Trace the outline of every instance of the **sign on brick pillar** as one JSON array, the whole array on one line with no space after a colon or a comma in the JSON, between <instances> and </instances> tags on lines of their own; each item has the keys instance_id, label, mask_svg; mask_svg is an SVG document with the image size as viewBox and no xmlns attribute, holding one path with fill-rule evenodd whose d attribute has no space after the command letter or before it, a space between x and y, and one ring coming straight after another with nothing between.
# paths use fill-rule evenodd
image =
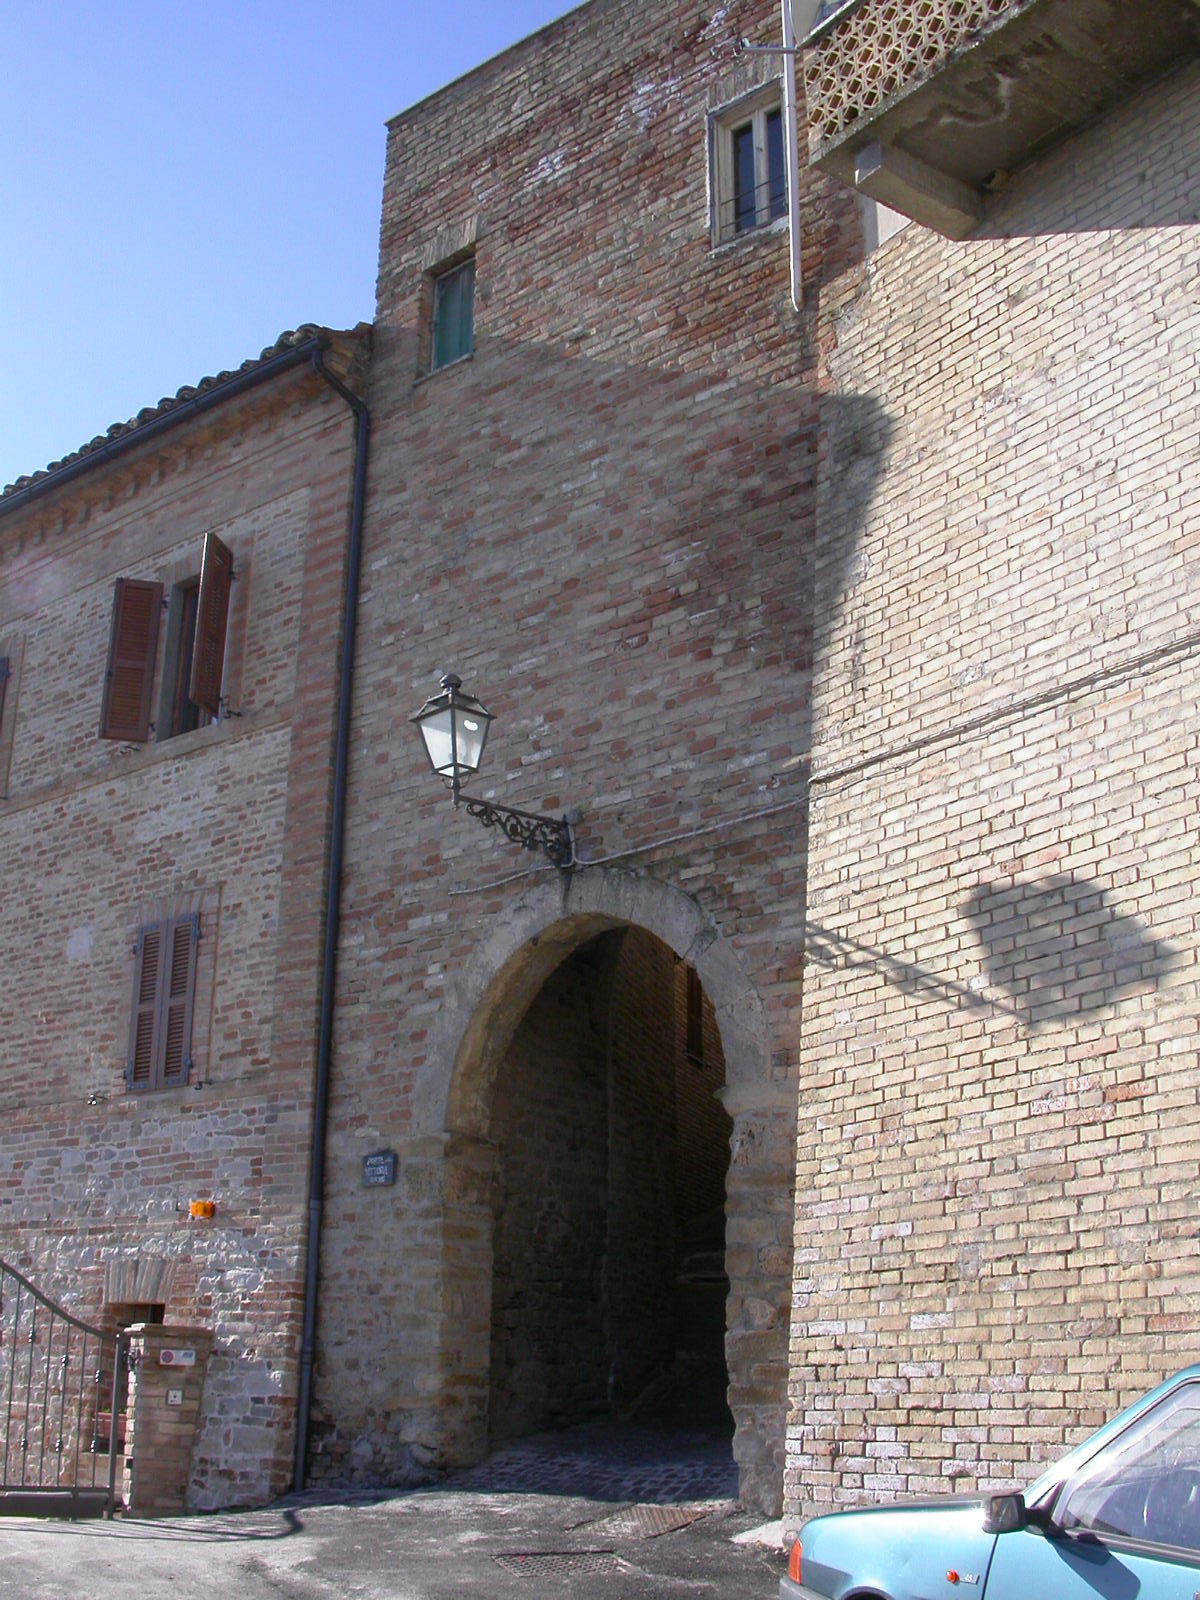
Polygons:
<instances>
[{"instance_id":1,"label":"sign on brick pillar","mask_svg":"<svg viewBox=\"0 0 1200 1600\"><path fill-rule=\"evenodd\" d=\"M199 1432L204 1381L212 1343L211 1330L139 1323L130 1328L130 1359L129 1416L125 1463L125 1502L130 1514L144 1516L175 1514L185 1509L196 1439Z\"/></svg>"}]
</instances>

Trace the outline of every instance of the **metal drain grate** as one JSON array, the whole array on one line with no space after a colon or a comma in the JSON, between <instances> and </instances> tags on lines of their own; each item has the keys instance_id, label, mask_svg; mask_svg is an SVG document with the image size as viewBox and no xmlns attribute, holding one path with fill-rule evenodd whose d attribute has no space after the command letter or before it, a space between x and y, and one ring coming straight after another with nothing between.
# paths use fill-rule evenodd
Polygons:
<instances>
[{"instance_id":1,"label":"metal drain grate","mask_svg":"<svg viewBox=\"0 0 1200 1600\"><path fill-rule=\"evenodd\" d=\"M687 1526L711 1514L716 1508L714 1504L672 1505L641 1504L630 1506L592 1522L576 1525L588 1528L590 1532L616 1538L653 1538Z\"/></svg>"},{"instance_id":2,"label":"metal drain grate","mask_svg":"<svg viewBox=\"0 0 1200 1600\"><path fill-rule=\"evenodd\" d=\"M629 1567L610 1551L588 1550L582 1551L520 1552L493 1555L494 1562L506 1571L516 1575L532 1578L555 1576L601 1575L629 1571Z\"/></svg>"}]
</instances>

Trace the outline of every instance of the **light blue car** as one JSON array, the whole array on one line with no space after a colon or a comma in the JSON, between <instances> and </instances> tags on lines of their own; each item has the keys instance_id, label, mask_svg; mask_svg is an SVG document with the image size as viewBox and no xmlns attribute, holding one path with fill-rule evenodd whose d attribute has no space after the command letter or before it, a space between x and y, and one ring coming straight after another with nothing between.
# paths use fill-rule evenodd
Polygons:
<instances>
[{"instance_id":1,"label":"light blue car","mask_svg":"<svg viewBox=\"0 0 1200 1600\"><path fill-rule=\"evenodd\" d=\"M1150 1392L1037 1479L1025 1493L943 1499L843 1512L817 1518L804 1526L779 1589L781 1600L1074 1600L1200 1600L1200 1366L1192 1366Z\"/></svg>"}]
</instances>

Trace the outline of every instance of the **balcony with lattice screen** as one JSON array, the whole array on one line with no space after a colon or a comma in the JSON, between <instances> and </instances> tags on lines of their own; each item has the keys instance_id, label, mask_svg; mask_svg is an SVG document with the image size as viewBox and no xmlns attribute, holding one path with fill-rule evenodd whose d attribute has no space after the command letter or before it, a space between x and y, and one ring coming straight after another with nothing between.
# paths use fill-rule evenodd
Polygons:
<instances>
[{"instance_id":1,"label":"balcony with lattice screen","mask_svg":"<svg viewBox=\"0 0 1200 1600\"><path fill-rule=\"evenodd\" d=\"M983 217L988 191L1002 185L1013 171L1165 72L1200 55L1200 7L1192 0L955 0L827 0L805 50L804 73L811 163L941 232L957 237L970 233Z\"/></svg>"}]
</instances>

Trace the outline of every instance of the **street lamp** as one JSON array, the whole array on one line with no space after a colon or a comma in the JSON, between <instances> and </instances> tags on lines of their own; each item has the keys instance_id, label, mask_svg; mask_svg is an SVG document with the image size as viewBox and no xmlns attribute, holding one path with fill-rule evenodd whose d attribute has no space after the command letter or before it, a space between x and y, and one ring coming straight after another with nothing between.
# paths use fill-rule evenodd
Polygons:
<instances>
[{"instance_id":1,"label":"street lamp","mask_svg":"<svg viewBox=\"0 0 1200 1600\"><path fill-rule=\"evenodd\" d=\"M450 672L441 678L441 692L429 698L411 720L418 726L432 769L451 790L455 809L461 805L485 827L499 827L507 838L527 849L543 851L557 868L568 869L574 864L574 843L567 818L555 819L463 795L463 785L479 767L492 716L474 696L462 690L461 678Z\"/></svg>"},{"instance_id":2,"label":"street lamp","mask_svg":"<svg viewBox=\"0 0 1200 1600\"><path fill-rule=\"evenodd\" d=\"M430 697L411 720L418 725L432 768L451 789L457 808L463 783L478 770L492 717L477 699L462 691L461 679L451 672L441 678L441 693Z\"/></svg>"}]
</instances>

